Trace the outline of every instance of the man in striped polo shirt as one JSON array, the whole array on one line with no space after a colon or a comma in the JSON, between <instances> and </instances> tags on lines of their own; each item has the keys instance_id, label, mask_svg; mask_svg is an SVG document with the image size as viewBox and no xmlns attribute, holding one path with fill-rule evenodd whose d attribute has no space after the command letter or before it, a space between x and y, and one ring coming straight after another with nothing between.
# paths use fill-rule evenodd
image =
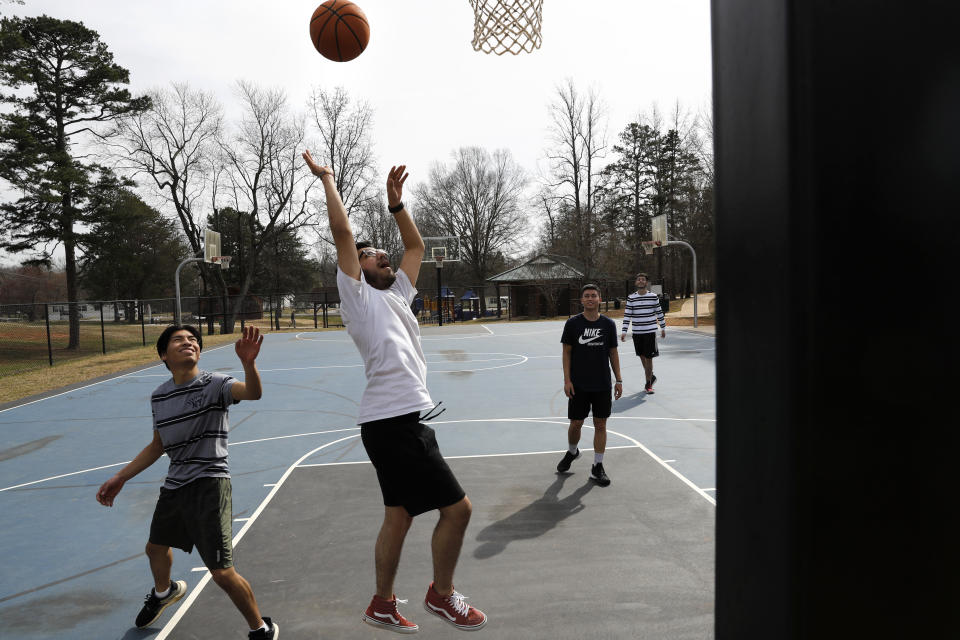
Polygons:
<instances>
[{"instance_id":1,"label":"man in striped polo shirt","mask_svg":"<svg viewBox=\"0 0 960 640\"><path fill-rule=\"evenodd\" d=\"M276 640L279 630L269 617L262 618L250 585L232 566L232 494L227 452L228 406L243 400L258 400L262 394L261 382L255 363L263 339L256 327L247 326L234 348L244 370L244 382L225 374L202 371L198 366L203 336L194 326L168 326L157 340L158 354L173 376L152 393L153 440L128 464L100 487L96 500L109 507L126 482L150 466L166 452L171 462L154 513L146 549L155 585L148 595L135 623L138 628L149 626L171 605L181 599L187 590L186 581L171 581L172 546L190 553L196 547L214 582L226 592L249 624L249 640Z\"/></svg>"},{"instance_id":2,"label":"man in striped polo shirt","mask_svg":"<svg viewBox=\"0 0 960 640\"><path fill-rule=\"evenodd\" d=\"M657 379L653 372L653 358L659 355L656 337L656 332L659 324L661 337L665 339L665 318L657 295L648 290L648 278L646 273L637 273L635 283L638 290L628 296L622 325L621 341L625 341L628 329L632 331L636 355L640 357L645 373L645 391L649 394L654 393L653 386Z\"/></svg>"}]
</instances>

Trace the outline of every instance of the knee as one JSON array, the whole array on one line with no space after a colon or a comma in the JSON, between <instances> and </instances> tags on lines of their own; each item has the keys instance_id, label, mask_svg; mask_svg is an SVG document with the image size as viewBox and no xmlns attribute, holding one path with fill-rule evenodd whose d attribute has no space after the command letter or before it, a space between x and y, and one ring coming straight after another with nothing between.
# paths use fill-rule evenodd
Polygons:
<instances>
[{"instance_id":1,"label":"knee","mask_svg":"<svg viewBox=\"0 0 960 640\"><path fill-rule=\"evenodd\" d=\"M149 559L161 559L166 557L169 552L169 547L161 545L157 545L150 542L146 543L145 552Z\"/></svg>"},{"instance_id":2,"label":"knee","mask_svg":"<svg viewBox=\"0 0 960 640\"><path fill-rule=\"evenodd\" d=\"M211 570L211 576L214 582L220 587L225 589L230 585L234 583L238 575L233 567L230 567L225 569L215 569Z\"/></svg>"},{"instance_id":3,"label":"knee","mask_svg":"<svg viewBox=\"0 0 960 640\"><path fill-rule=\"evenodd\" d=\"M461 524L464 528L468 524L472 514L472 504L466 495L462 500L441 511L441 515L449 518L456 523Z\"/></svg>"},{"instance_id":4,"label":"knee","mask_svg":"<svg viewBox=\"0 0 960 640\"><path fill-rule=\"evenodd\" d=\"M606 419L598 419L594 421L594 428L596 432L605 432L606 426Z\"/></svg>"}]
</instances>

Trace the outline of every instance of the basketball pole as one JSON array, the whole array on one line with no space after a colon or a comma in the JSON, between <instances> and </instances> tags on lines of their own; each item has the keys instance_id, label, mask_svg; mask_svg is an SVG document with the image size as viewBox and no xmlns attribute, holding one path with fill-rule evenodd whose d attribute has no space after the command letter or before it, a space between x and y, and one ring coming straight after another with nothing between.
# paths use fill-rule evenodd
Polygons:
<instances>
[{"instance_id":1,"label":"basketball pole","mask_svg":"<svg viewBox=\"0 0 960 640\"><path fill-rule=\"evenodd\" d=\"M174 324L179 326L182 312L181 307L180 273L180 271L187 263L204 261L206 259L202 257L194 257L183 260L178 266L175 273L175 296L176 294Z\"/></svg>"},{"instance_id":2,"label":"basketball pole","mask_svg":"<svg viewBox=\"0 0 960 640\"><path fill-rule=\"evenodd\" d=\"M442 327L443 322L442 313L442 281L441 277L442 271L442 259L436 263L437 277L437 305L439 326Z\"/></svg>"},{"instance_id":3,"label":"basketball pole","mask_svg":"<svg viewBox=\"0 0 960 640\"><path fill-rule=\"evenodd\" d=\"M697 273L697 257L694 248L686 242L677 240L670 240L665 243L665 245L681 245L687 248L691 251L693 262L693 275L692 279L693 283L694 313L694 325L695 329L698 325L698 306Z\"/></svg>"}]
</instances>

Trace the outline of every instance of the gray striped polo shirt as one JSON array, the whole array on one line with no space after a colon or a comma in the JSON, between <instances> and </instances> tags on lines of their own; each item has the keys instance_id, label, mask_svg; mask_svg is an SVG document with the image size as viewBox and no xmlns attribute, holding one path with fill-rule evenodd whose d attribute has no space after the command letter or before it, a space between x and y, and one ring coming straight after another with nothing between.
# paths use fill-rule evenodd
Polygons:
<instances>
[{"instance_id":1,"label":"gray striped polo shirt","mask_svg":"<svg viewBox=\"0 0 960 640\"><path fill-rule=\"evenodd\" d=\"M163 488L176 489L198 478L205 477L230 477L227 454L228 420L228 406L235 403L230 390L236 379L228 375L201 371L195 379L181 385L175 384L172 378L157 388L151 397L154 430L158 431L165 452L171 460Z\"/></svg>"}]
</instances>

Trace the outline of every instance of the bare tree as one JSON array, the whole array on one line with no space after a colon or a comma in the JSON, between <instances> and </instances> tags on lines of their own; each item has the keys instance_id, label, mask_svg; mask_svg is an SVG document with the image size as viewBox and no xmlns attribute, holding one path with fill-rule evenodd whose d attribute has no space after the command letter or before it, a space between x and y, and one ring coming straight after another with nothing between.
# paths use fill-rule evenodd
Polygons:
<instances>
[{"instance_id":1,"label":"bare tree","mask_svg":"<svg viewBox=\"0 0 960 640\"><path fill-rule=\"evenodd\" d=\"M250 244L243 248L246 270L227 322L227 331L232 331L233 319L240 310L243 298L249 290L259 260L263 259L282 234L296 233L315 221L308 207L310 189L316 182L300 158L304 147L305 119L301 116L291 115L285 94L279 89L264 89L247 82L238 82L238 90L244 110L241 121L231 134L221 139L220 144L233 208L247 213L247 228L243 241Z\"/></svg>"},{"instance_id":2,"label":"bare tree","mask_svg":"<svg viewBox=\"0 0 960 640\"><path fill-rule=\"evenodd\" d=\"M595 262L598 237L595 216L596 204L603 187L599 164L606 149L606 119L604 107L597 93L592 89L585 95L578 91L569 78L566 84L558 87L554 101L549 104L551 149L547 152L550 165L549 189L562 204L561 209L571 217L576 257L586 264L588 278Z\"/></svg>"},{"instance_id":3,"label":"bare tree","mask_svg":"<svg viewBox=\"0 0 960 640\"><path fill-rule=\"evenodd\" d=\"M145 175L152 185L155 194L166 207L173 210L195 256L203 250L202 230L206 219L202 202L216 165L217 141L223 126L222 108L211 93L192 89L187 84L174 83L168 88L151 92L152 106L145 112L125 119L118 124L119 140L111 146L117 167L133 177ZM219 270L202 267L201 274L205 283L210 282L220 292L226 291Z\"/></svg>"},{"instance_id":4,"label":"bare tree","mask_svg":"<svg viewBox=\"0 0 960 640\"><path fill-rule=\"evenodd\" d=\"M453 152L453 164L448 166L438 163L432 168L427 183L415 189L418 224L424 229L436 229L439 234L461 237L464 264L468 265L477 282L483 282L490 274L496 257L519 243L528 225L526 215L521 206L523 191L527 182L525 174L506 149L492 153L479 147L464 147Z\"/></svg>"},{"instance_id":5,"label":"bare tree","mask_svg":"<svg viewBox=\"0 0 960 640\"><path fill-rule=\"evenodd\" d=\"M332 168L337 187L349 216L362 212L369 214L380 201L379 179L374 166L375 159L369 135L373 120L373 111L367 102L353 100L345 88L338 87L331 91L318 88L313 90L308 102L313 122L319 132L322 146L315 155ZM324 231L319 238L332 245L332 239ZM375 217L368 220L368 224L375 224ZM326 216L319 216L321 223L326 221Z\"/></svg>"}]
</instances>

